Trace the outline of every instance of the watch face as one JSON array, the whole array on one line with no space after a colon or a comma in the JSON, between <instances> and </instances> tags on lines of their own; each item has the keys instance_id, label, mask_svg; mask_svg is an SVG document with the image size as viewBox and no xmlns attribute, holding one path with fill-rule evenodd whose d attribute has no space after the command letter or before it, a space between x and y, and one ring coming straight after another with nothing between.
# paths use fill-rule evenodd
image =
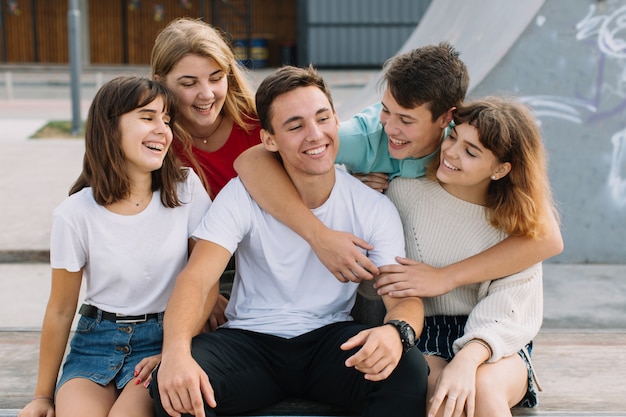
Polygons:
<instances>
[{"instance_id":1,"label":"watch face","mask_svg":"<svg viewBox=\"0 0 626 417\"><path fill-rule=\"evenodd\" d=\"M414 329L407 323L403 321L395 320L390 320L387 324L392 324L396 327L400 334L402 343L405 351L413 347L416 343L416 335Z\"/></svg>"},{"instance_id":2,"label":"watch face","mask_svg":"<svg viewBox=\"0 0 626 417\"><path fill-rule=\"evenodd\" d=\"M407 342L409 343L411 347L415 345L416 341L416 337L414 329L409 325L407 324L405 328Z\"/></svg>"}]
</instances>

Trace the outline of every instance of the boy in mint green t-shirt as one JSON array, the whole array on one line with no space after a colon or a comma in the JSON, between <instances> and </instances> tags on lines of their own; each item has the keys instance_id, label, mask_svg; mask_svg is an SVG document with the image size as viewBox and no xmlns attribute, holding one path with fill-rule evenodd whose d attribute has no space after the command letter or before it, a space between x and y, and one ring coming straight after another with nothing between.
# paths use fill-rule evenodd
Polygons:
<instances>
[{"instance_id":1,"label":"boy in mint green t-shirt","mask_svg":"<svg viewBox=\"0 0 626 417\"><path fill-rule=\"evenodd\" d=\"M386 87L381 102L373 105L341 124L339 133L341 145L336 161L354 173L386 173L390 180L398 176L413 178L423 176L427 165L434 157L452 119L452 111L464 100L469 84L469 75L466 67L453 47L447 43L421 47L399 55L387 61L384 67L383 80Z\"/></svg>"}]
</instances>

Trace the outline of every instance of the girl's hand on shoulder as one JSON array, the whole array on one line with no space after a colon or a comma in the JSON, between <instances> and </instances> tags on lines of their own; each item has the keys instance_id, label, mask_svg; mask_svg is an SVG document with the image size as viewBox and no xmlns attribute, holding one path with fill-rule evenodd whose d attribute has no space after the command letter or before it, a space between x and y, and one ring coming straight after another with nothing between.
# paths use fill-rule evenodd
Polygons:
<instances>
[{"instance_id":1,"label":"girl's hand on shoulder","mask_svg":"<svg viewBox=\"0 0 626 417\"><path fill-rule=\"evenodd\" d=\"M405 297L409 296L426 297L431 297L445 294L455 288L447 277L443 269L433 267L429 265L412 260L408 258L396 257L396 261L401 265L387 265L380 267L381 277L377 279L374 287L377 288L380 295L388 295L392 297Z\"/></svg>"},{"instance_id":2,"label":"girl's hand on shoulder","mask_svg":"<svg viewBox=\"0 0 626 417\"><path fill-rule=\"evenodd\" d=\"M45 398L35 398L19 412L18 417L54 417L55 413L54 404L52 400Z\"/></svg>"},{"instance_id":3,"label":"girl's hand on shoulder","mask_svg":"<svg viewBox=\"0 0 626 417\"><path fill-rule=\"evenodd\" d=\"M134 373L134 384L136 385L143 384L145 388L148 388L151 382L152 378L152 372L157 366L161 360L161 354L151 356L143 359L136 365Z\"/></svg>"}]
</instances>

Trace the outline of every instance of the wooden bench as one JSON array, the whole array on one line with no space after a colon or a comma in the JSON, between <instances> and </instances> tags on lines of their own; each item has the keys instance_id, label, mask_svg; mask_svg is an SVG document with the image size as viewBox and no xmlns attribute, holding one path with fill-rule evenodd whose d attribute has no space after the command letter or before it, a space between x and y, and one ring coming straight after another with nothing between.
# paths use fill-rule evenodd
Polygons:
<instances>
[{"instance_id":1,"label":"wooden bench","mask_svg":"<svg viewBox=\"0 0 626 417\"><path fill-rule=\"evenodd\" d=\"M543 329L536 337L533 358L543 390L540 394L540 403L537 409L514 409L514 416L589 416L626 416L626 385L624 381L626 374L626 330L603 331L558 330ZM40 332L0 331L0 417L17 416L18 410L31 399L36 380ZM296 400L290 400L248 415L265 416L342 416L354 415L330 406Z\"/></svg>"}]
</instances>

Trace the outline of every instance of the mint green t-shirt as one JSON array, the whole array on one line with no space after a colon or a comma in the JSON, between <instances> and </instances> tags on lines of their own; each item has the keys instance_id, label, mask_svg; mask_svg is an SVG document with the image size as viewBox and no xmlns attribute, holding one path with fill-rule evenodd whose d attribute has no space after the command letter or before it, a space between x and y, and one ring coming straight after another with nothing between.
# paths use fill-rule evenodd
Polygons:
<instances>
[{"instance_id":1,"label":"mint green t-shirt","mask_svg":"<svg viewBox=\"0 0 626 417\"><path fill-rule=\"evenodd\" d=\"M339 133L340 143L338 154L335 163L344 165L348 171L365 173L376 172L382 172L388 174L390 180L396 177L417 178L425 175L427 164L439 154L439 149L424 157L418 158L395 159L389 154L388 145L388 137L380 120L380 115L382 108L382 103L377 103L367 108L347 121L340 123ZM444 132L444 138L449 134L450 126Z\"/></svg>"}]
</instances>

